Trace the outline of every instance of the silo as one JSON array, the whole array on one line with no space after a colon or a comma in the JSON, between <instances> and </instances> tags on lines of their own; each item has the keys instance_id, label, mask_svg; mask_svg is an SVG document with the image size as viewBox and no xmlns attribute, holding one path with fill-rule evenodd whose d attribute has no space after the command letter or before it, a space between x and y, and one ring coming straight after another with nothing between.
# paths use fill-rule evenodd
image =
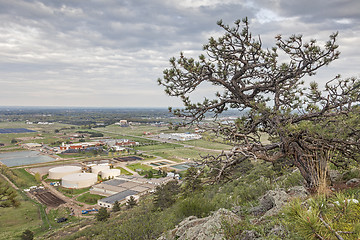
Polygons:
<instances>
[{"instance_id":1,"label":"silo","mask_svg":"<svg viewBox=\"0 0 360 240\"><path fill-rule=\"evenodd\" d=\"M89 187L93 185L97 182L97 174L91 173L75 173L77 174L73 174L65 176L62 179L62 186L66 188L84 188Z\"/></svg>"},{"instance_id":2,"label":"silo","mask_svg":"<svg viewBox=\"0 0 360 240\"><path fill-rule=\"evenodd\" d=\"M91 166L91 172L97 174L98 174L102 171L110 169L109 165L94 165L96 166Z\"/></svg>"},{"instance_id":3,"label":"silo","mask_svg":"<svg viewBox=\"0 0 360 240\"><path fill-rule=\"evenodd\" d=\"M57 167L49 169L49 174L48 178L51 179L60 179L65 176L68 175L76 173L81 173L82 168L78 166L60 166L62 167Z\"/></svg>"},{"instance_id":4,"label":"silo","mask_svg":"<svg viewBox=\"0 0 360 240\"><path fill-rule=\"evenodd\" d=\"M101 171L101 177L104 179L112 178L116 176L119 176L121 173L120 169L109 169Z\"/></svg>"}]
</instances>

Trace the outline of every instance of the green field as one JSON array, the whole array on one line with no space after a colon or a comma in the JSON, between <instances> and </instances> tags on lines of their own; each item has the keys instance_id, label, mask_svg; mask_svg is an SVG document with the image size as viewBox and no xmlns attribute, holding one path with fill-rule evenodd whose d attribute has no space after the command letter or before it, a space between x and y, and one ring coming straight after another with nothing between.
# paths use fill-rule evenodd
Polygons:
<instances>
[{"instance_id":1,"label":"green field","mask_svg":"<svg viewBox=\"0 0 360 240\"><path fill-rule=\"evenodd\" d=\"M192 148L178 148L176 149L169 150L163 151L155 151L151 152L151 154L167 159L172 160L176 162L179 162L183 160L189 160L200 159L200 154L202 155L206 155L210 153L209 151L204 150L200 150Z\"/></svg>"},{"instance_id":2,"label":"green field","mask_svg":"<svg viewBox=\"0 0 360 240\"><path fill-rule=\"evenodd\" d=\"M58 191L62 193L66 196L71 198L77 195L81 194L90 190L90 187L77 189L69 188L65 188L60 186L56 188Z\"/></svg>"},{"instance_id":3,"label":"green field","mask_svg":"<svg viewBox=\"0 0 360 240\"><path fill-rule=\"evenodd\" d=\"M184 144L193 146L201 148L211 149L218 150L228 150L232 148L232 146L225 144L217 142L208 141L201 139L197 139L199 140L195 140L185 141L183 142Z\"/></svg>"},{"instance_id":4,"label":"green field","mask_svg":"<svg viewBox=\"0 0 360 240\"><path fill-rule=\"evenodd\" d=\"M141 169L145 171L151 170L153 168L151 167L150 166L139 163L134 163L136 164L132 164L125 166L134 171L137 169Z\"/></svg>"},{"instance_id":5,"label":"green field","mask_svg":"<svg viewBox=\"0 0 360 240\"><path fill-rule=\"evenodd\" d=\"M133 175L133 174L121 167L116 167L117 170L118 168L121 172L121 174L126 175Z\"/></svg>"},{"instance_id":6,"label":"green field","mask_svg":"<svg viewBox=\"0 0 360 240\"><path fill-rule=\"evenodd\" d=\"M77 201L82 202L87 204L92 205L96 204L98 200L104 198L104 196L96 195L97 194L92 194L88 192L86 193L85 193L76 198Z\"/></svg>"},{"instance_id":7,"label":"green field","mask_svg":"<svg viewBox=\"0 0 360 240\"><path fill-rule=\"evenodd\" d=\"M148 124L144 125L135 126L127 127L121 127L118 125L112 125L105 127L105 129L103 130L118 134L123 135L143 136L145 135L144 133L158 134L163 131L169 129L166 127L160 127L152 126Z\"/></svg>"},{"instance_id":8,"label":"green field","mask_svg":"<svg viewBox=\"0 0 360 240\"><path fill-rule=\"evenodd\" d=\"M59 123L55 123L50 125L29 124L25 124L25 122L0 122L0 128L24 128L36 131L37 132L25 133L18 133L0 134L0 142L5 144L7 146L0 148L1 149L5 149L10 147L14 147L16 145L11 143L11 140L17 139L23 143L40 143L49 144L56 141L66 141L68 138L68 134L76 131L77 130L71 129L72 125L63 124ZM56 134L55 133L55 129L65 129Z\"/></svg>"},{"instance_id":9,"label":"green field","mask_svg":"<svg viewBox=\"0 0 360 240\"><path fill-rule=\"evenodd\" d=\"M152 151L168 149L182 148L183 146L178 144L168 143L161 143L157 144L149 145L139 146L135 147L136 150L145 151Z\"/></svg>"},{"instance_id":10,"label":"green field","mask_svg":"<svg viewBox=\"0 0 360 240\"><path fill-rule=\"evenodd\" d=\"M44 212L42 206L34 201L29 199L25 194L18 192L18 197L17 197L20 202L20 206L16 208L11 207L9 208L0 208L0 239L19 239L22 232L28 229L34 232L40 232L48 229L48 225L43 225L42 217L45 218ZM4 181L1 177L0 181Z\"/></svg>"}]
</instances>

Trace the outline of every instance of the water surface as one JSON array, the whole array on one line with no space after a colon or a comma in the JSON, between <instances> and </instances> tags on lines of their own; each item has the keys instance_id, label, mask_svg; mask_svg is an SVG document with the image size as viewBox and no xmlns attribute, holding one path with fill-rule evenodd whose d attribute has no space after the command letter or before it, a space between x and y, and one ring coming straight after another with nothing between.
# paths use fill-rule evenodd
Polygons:
<instances>
[{"instance_id":1,"label":"water surface","mask_svg":"<svg viewBox=\"0 0 360 240\"><path fill-rule=\"evenodd\" d=\"M14 152L0 153L0 161L4 164L9 167L18 166L28 165L38 163L48 162L55 161L55 158L50 157L46 155L42 155L39 151L21 151L17 152Z\"/></svg>"}]
</instances>

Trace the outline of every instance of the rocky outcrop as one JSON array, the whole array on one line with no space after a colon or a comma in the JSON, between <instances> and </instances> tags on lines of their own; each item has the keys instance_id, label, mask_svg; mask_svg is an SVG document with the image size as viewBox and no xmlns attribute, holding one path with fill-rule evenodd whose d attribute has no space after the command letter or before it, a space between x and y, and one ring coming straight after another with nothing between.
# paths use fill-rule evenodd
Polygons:
<instances>
[{"instance_id":1,"label":"rocky outcrop","mask_svg":"<svg viewBox=\"0 0 360 240\"><path fill-rule=\"evenodd\" d=\"M307 197L308 193L306 189L304 187L300 186L290 188L286 193L285 191L280 189L278 190L270 190L264 195L259 199L259 205L250 209L250 213L256 216L262 215L265 216L272 216L278 214L284 205L288 202L290 198L301 198L303 199Z\"/></svg>"},{"instance_id":2,"label":"rocky outcrop","mask_svg":"<svg viewBox=\"0 0 360 240\"><path fill-rule=\"evenodd\" d=\"M208 217L204 218L198 218L194 216L190 216L184 220L172 230L171 230L159 238L157 240L176 240L174 239L183 240L196 240L200 239L205 240L211 240L224 239L223 233L221 229L221 226L224 221L229 221L233 222L240 221L239 217L230 211L225 209L220 209L212 215ZM248 232L248 240L255 238L251 238L255 234Z\"/></svg>"}]
</instances>

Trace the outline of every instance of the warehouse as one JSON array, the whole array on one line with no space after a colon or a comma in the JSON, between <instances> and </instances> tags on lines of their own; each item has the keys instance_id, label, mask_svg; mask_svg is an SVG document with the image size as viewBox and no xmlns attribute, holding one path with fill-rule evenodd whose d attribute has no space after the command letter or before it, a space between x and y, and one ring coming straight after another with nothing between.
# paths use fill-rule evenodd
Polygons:
<instances>
[{"instance_id":1,"label":"warehouse","mask_svg":"<svg viewBox=\"0 0 360 240\"><path fill-rule=\"evenodd\" d=\"M51 179L60 179L65 176L68 175L77 173L81 173L82 172L82 168L78 166L60 166L62 167L57 167L49 169L49 174L48 178Z\"/></svg>"},{"instance_id":2,"label":"warehouse","mask_svg":"<svg viewBox=\"0 0 360 240\"><path fill-rule=\"evenodd\" d=\"M91 173L76 173L74 174L68 175L63 177L62 180L62 186L66 188L76 188L76 189L80 188L84 188L89 187L93 185L97 182L97 174Z\"/></svg>"},{"instance_id":3,"label":"warehouse","mask_svg":"<svg viewBox=\"0 0 360 240\"><path fill-rule=\"evenodd\" d=\"M128 190L121 192L105 198L98 200L98 205L102 207L111 208L112 208L115 201L118 201L119 203L123 201L125 201L128 196L136 195L139 193L136 191L131 190Z\"/></svg>"}]
</instances>

